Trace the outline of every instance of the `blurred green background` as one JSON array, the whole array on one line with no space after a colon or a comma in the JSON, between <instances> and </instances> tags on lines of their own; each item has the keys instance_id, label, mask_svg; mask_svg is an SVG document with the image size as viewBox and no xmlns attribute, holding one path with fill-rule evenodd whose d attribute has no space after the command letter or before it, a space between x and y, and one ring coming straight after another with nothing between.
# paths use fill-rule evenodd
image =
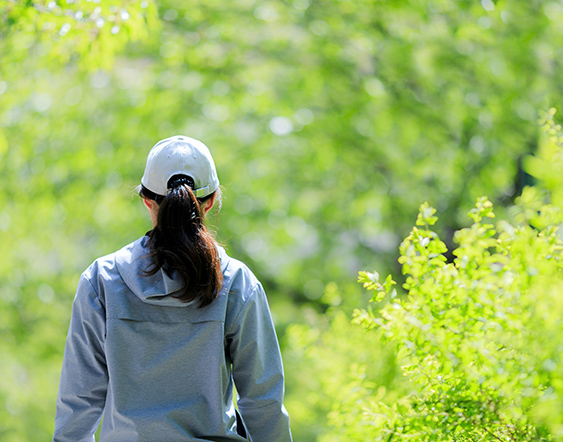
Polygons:
<instances>
[{"instance_id":1,"label":"blurred green background","mask_svg":"<svg viewBox=\"0 0 563 442\"><path fill-rule=\"evenodd\" d=\"M133 190L142 175L147 153L157 140L179 133L204 140L214 155L225 196L221 212L210 220L230 254L246 262L266 287L282 346L287 375L287 404L296 441L338 440L329 414L349 392L339 387L367 366L364 376L387 388L402 389L392 351L368 341L361 330L349 323L351 309L364 306L367 300L356 280L360 269L398 272L398 245L411 228L421 202L427 201L439 211L441 237L450 245L454 231L467 223L464 215L479 195L487 195L502 214L529 179L520 169L520 158L536 150L538 110L562 103L563 5L560 1L528 0L384 0L240 0L236 2L179 0L7 0L0 4L0 328L0 441L49 440L52 431L59 372L73 296L80 273L98 256L108 254L146 233L151 223Z\"/></svg>"}]
</instances>

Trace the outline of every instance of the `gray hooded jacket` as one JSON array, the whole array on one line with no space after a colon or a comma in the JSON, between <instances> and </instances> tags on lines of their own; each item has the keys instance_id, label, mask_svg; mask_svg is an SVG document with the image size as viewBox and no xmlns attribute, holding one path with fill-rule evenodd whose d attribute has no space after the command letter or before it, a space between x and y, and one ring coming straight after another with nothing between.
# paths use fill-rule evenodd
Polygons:
<instances>
[{"instance_id":1,"label":"gray hooded jacket","mask_svg":"<svg viewBox=\"0 0 563 442\"><path fill-rule=\"evenodd\" d=\"M223 249L219 248L224 283L218 298L204 308L197 308L197 303L184 303L169 295L180 288L181 283L162 270L150 277L141 276L140 270L150 265L146 236L115 253L96 260L81 276L73 306L71 321L65 349L57 406L54 441L92 441L102 415L101 441L251 441L258 442L291 441L288 416L282 403L284 387L283 370L279 347L266 298L261 284L244 264L227 256ZM238 403L239 415L232 403L233 380L239 395Z\"/></svg>"}]
</instances>

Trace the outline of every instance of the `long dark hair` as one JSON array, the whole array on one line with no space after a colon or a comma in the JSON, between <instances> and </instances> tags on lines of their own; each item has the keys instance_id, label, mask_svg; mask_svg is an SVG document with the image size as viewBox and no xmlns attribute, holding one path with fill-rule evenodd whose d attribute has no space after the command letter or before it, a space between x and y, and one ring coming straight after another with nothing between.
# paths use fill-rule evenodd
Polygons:
<instances>
[{"instance_id":1,"label":"long dark hair","mask_svg":"<svg viewBox=\"0 0 563 442\"><path fill-rule=\"evenodd\" d=\"M156 201L159 205L156 225L152 231L148 233L149 239L148 243L153 264L142 272L145 276L155 275L163 266L166 271L177 272L183 283L181 288L172 295L184 302L199 300L199 308L204 307L210 304L218 295L223 283L223 275L221 270L216 241L206 227L203 221L201 205L217 192L200 199L196 198L192 190L194 186L192 178L184 175L174 175L168 182L169 193L165 196L155 194L142 185L139 191L140 196Z\"/></svg>"}]
</instances>

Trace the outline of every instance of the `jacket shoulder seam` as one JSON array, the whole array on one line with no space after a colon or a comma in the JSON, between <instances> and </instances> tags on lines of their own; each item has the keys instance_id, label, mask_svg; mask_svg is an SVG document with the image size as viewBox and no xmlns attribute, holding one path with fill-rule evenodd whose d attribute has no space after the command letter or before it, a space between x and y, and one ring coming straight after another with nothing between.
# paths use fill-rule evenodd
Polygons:
<instances>
[{"instance_id":1,"label":"jacket shoulder seam","mask_svg":"<svg viewBox=\"0 0 563 442\"><path fill-rule=\"evenodd\" d=\"M246 306L249 302L254 296L256 291L260 286L260 282L256 282L255 284L250 291L248 298L240 308L238 312L230 325L229 329L235 324L237 323L239 317ZM231 331L227 330L227 333Z\"/></svg>"}]
</instances>

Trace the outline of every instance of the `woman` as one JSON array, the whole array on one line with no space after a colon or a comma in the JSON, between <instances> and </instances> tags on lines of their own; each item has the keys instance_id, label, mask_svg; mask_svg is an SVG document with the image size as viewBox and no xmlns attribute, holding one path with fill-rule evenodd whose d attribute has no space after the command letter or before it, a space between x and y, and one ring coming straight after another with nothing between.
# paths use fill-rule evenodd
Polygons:
<instances>
[{"instance_id":1,"label":"woman","mask_svg":"<svg viewBox=\"0 0 563 442\"><path fill-rule=\"evenodd\" d=\"M291 440L288 417L282 402L284 386L281 356L264 291L260 283L244 264L227 256L223 248L217 245L203 223L204 216L219 199L219 182L210 152L204 144L192 138L177 136L160 141L150 150L139 193L150 214L154 229L135 242L112 254L95 261L81 276L76 295L65 349L57 407L54 441L92 441L102 416L101 441L239 441L270 442ZM237 412L232 402L233 380L239 395Z\"/></svg>"}]
</instances>

